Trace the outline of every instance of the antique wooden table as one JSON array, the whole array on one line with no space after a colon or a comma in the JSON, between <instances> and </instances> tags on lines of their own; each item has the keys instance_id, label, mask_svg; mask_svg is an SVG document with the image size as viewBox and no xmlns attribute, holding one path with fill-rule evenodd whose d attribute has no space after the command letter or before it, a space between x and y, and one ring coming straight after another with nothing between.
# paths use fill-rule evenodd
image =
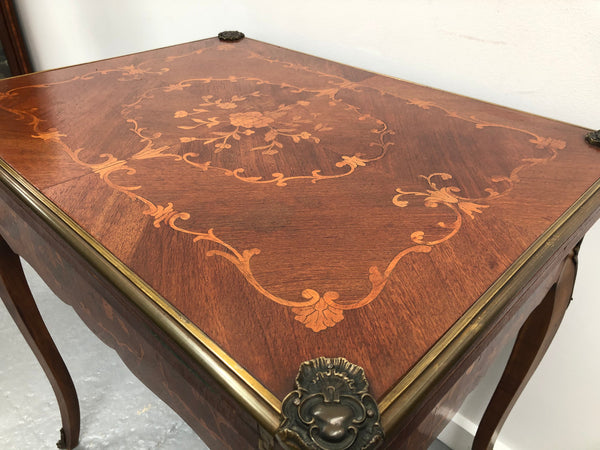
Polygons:
<instances>
[{"instance_id":1,"label":"antique wooden table","mask_svg":"<svg viewBox=\"0 0 600 450\"><path fill-rule=\"evenodd\" d=\"M73 448L78 442L79 412L74 386L30 295L16 255L26 258L61 299L69 303L96 334L117 351L131 370L190 424L211 448L387 448L424 448L446 424L502 346L519 333L511 358L479 429L473 448L491 447L502 422L553 337L573 291L578 243L600 214L600 154L597 135L580 128L400 81L229 34L223 37L73 67L3 80L0 84L0 276L0 295L46 371L58 398L64 429L59 446Z\"/></svg>"}]
</instances>

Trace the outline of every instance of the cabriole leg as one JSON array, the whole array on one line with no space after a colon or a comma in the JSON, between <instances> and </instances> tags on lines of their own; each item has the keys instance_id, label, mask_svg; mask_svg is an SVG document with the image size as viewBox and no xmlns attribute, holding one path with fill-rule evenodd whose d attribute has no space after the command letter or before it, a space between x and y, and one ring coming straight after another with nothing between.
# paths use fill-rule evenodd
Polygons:
<instances>
[{"instance_id":1,"label":"cabriole leg","mask_svg":"<svg viewBox=\"0 0 600 450\"><path fill-rule=\"evenodd\" d=\"M17 326L36 356L51 384L57 399L61 415L62 425L60 441L56 444L60 448L71 449L78 445L80 423L80 415L77 395L72 380L64 363L44 323L27 284L18 255L14 253L4 239L0 235L0 296Z\"/></svg>"},{"instance_id":2,"label":"cabriole leg","mask_svg":"<svg viewBox=\"0 0 600 450\"><path fill-rule=\"evenodd\" d=\"M577 254L579 250L578 244L564 262L562 270L558 279L542 301L527 319L521 328L502 376L479 425L473 444L473 450L491 450L504 423L514 404L543 357L553 338L556 333L571 299L577 270Z\"/></svg>"}]
</instances>

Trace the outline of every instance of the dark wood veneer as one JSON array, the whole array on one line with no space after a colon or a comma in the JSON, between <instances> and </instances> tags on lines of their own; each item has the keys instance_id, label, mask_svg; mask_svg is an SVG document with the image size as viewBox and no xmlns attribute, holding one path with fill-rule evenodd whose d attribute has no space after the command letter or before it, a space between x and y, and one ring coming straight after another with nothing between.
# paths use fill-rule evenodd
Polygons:
<instances>
[{"instance_id":1,"label":"dark wood veneer","mask_svg":"<svg viewBox=\"0 0 600 450\"><path fill-rule=\"evenodd\" d=\"M571 251L599 214L600 153L582 139L588 130L404 82L246 39L231 44L212 39L0 82L0 154L4 163L0 233L14 252L26 258L97 334L116 350L138 376L171 405L213 447L272 446L277 414L303 360L341 356L364 368L373 394L382 409L382 422L390 448L414 448L433 439L449 417L439 411L455 411L498 350L525 322L524 335L554 298L551 294ZM505 409L484 424L481 448L487 446ZM74 287L63 276L65 268L78 274ZM555 289L568 290L574 281L567 276ZM555 318L567 308L561 295ZM510 405L516 397L507 395L503 404ZM88 292L86 302L73 295ZM515 358L523 361L518 345ZM549 343L553 330L541 341Z\"/></svg>"}]
</instances>

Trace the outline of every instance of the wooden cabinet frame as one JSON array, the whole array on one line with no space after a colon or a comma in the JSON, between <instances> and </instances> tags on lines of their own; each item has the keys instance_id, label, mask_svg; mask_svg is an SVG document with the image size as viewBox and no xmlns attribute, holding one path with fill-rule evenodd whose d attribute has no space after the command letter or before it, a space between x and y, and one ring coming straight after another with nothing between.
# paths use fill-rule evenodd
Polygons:
<instances>
[{"instance_id":1,"label":"wooden cabinet frame","mask_svg":"<svg viewBox=\"0 0 600 450\"><path fill-rule=\"evenodd\" d=\"M29 55L24 41L13 0L0 0L0 41L6 55L12 76L28 73L32 71Z\"/></svg>"}]
</instances>

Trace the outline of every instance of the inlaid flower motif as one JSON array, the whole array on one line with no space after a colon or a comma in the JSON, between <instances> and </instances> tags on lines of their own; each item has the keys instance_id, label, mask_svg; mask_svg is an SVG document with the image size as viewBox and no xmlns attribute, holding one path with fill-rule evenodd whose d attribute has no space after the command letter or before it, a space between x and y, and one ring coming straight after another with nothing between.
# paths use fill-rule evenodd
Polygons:
<instances>
[{"instance_id":1,"label":"inlaid flower motif","mask_svg":"<svg viewBox=\"0 0 600 450\"><path fill-rule=\"evenodd\" d=\"M224 109L232 109L237 108L237 104L232 102L221 102L223 103L218 103L215 105L217 108Z\"/></svg>"},{"instance_id":2,"label":"inlaid flower motif","mask_svg":"<svg viewBox=\"0 0 600 450\"><path fill-rule=\"evenodd\" d=\"M428 189L424 192L405 192L400 189L395 190L400 194L394 197L393 202L396 206L405 207L409 204L406 200L401 200L402 197L406 195L425 196L424 203L426 207L434 208L441 204L448 206L452 205L456 206L470 217L474 218L473 213L481 213L483 208L487 208L489 205L482 205L474 202L470 199L459 195L461 191L458 187L454 186L443 187L439 188L432 180L434 177L438 177L445 181L452 179L451 175L444 173L435 173L427 177L421 176L426 180L432 189ZM494 191L487 191L493 192L497 195Z\"/></svg>"},{"instance_id":3,"label":"inlaid flower motif","mask_svg":"<svg viewBox=\"0 0 600 450\"><path fill-rule=\"evenodd\" d=\"M409 99L408 101L407 99L407 104L418 106L420 108L426 110L430 109L432 107L436 106L434 102L421 100L419 99Z\"/></svg>"},{"instance_id":4,"label":"inlaid flower motif","mask_svg":"<svg viewBox=\"0 0 600 450\"><path fill-rule=\"evenodd\" d=\"M49 131L44 132L40 132L36 135L33 135L30 137L39 139L52 141L59 142L61 137L66 137L66 135L64 134L59 133L56 128L51 128L47 130Z\"/></svg>"},{"instance_id":5,"label":"inlaid flower motif","mask_svg":"<svg viewBox=\"0 0 600 450\"><path fill-rule=\"evenodd\" d=\"M274 122L273 118L269 117L258 111L249 111L251 112L235 113L230 115L229 117L231 125L236 127L255 128L262 128L267 126Z\"/></svg>"},{"instance_id":6,"label":"inlaid flower motif","mask_svg":"<svg viewBox=\"0 0 600 450\"><path fill-rule=\"evenodd\" d=\"M139 75L150 74L154 74L161 75L169 71L170 69L165 67L160 69L157 71L153 71L148 68L142 68L141 64L137 66L132 65L120 67L118 70L122 70L122 78L119 78L120 81L124 81L137 78Z\"/></svg>"},{"instance_id":7,"label":"inlaid flower motif","mask_svg":"<svg viewBox=\"0 0 600 450\"><path fill-rule=\"evenodd\" d=\"M451 186L441 188L438 190L427 190L428 196L424 201L424 205L428 207L436 207L440 204L451 205L449 204L454 204L471 218L474 218L473 213L481 213L482 208L487 208L489 205L482 205L474 203L463 197L459 196L460 189L457 187Z\"/></svg>"},{"instance_id":8,"label":"inlaid flower motif","mask_svg":"<svg viewBox=\"0 0 600 450\"><path fill-rule=\"evenodd\" d=\"M536 139L530 139L530 143L536 144L536 148L541 149L547 148L557 150L563 150L566 146L566 141L550 138L546 138L537 136Z\"/></svg>"},{"instance_id":9,"label":"inlaid flower motif","mask_svg":"<svg viewBox=\"0 0 600 450\"><path fill-rule=\"evenodd\" d=\"M356 168L359 166L365 166L367 161L364 159L356 155L352 156L342 156L342 161L336 163L336 166L341 167L346 166L346 165L351 167L352 168Z\"/></svg>"},{"instance_id":10,"label":"inlaid flower motif","mask_svg":"<svg viewBox=\"0 0 600 450\"><path fill-rule=\"evenodd\" d=\"M291 309L296 315L295 319L302 323L307 327L316 332L321 331L338 323L344 318L342 309L336 307L335 300L339 298L339 293L330 291L325 293L322 297L315 291L311 289L306 289L303 293L303 297L315 299L317 301L307 306L297 307Z\"/></svg>"},{"instance_id":11,"label":"inlaid flower motif","mask_svg":"<svg viewBox=\"0 0 600 450\"><path fill-rule=\"evenodd\" d=\"M262 96L259 90L242 96L234 95L228 101L208 95L202 97L203 101L190 111L181 110L174 112L174 118L192 120L193 125L179 125L178 129L191 130L205 127L210 128L222 125L213 131L194 136L179 137L180 142L185 143L196 141L202 141L206 145L214 145L214 154L232 148L232 142L242 140L242 135L249 136L262 130L259 140L263 140L265 144L252 147L251 151L258 151L266 155L274 155L284 148L284 141L288 139L297 144L303 140L317 144L321 139L313 134L333 130L324 123L312 124L318 113L308 114L306 108L311 102L299 99L296 103L279 105L276 109L264 111L252 110L232 113L224 117L220 115L221 110L233 110L249 99ZM349 165L353 169L358 165L353 161L345 161L342 165Z\"/></svg>"},{"instance_id":12,"label":"inlaid flower motif","mask_svg":"<svg viewBox=\"0 0 600 450\"><path fill-rule=\"evenodd\" d=\"M475 199L460 196L461 189L455 186L438 187L434 180L436 177L444 181L452 180L452 175L445 173L435 173L428 176L420 176L426 180L430 188L422 192L406 192L401 189L396 189L397 195L395 195L392 201L395 205L402 208L407 207L409 202L404 198L409 195L420 197L424 197L423 202L424 206L431 208L435 208L441 205L447 206L457 214L456 222L449 224L439 221L438 226L444 229L448 230L448 234L440 239L433 241L426 241L424 232L420 230L416 231L411 234L411 240L418 244L434 245L446 241L456 234L462 225L461 212L473 219L475 218L474 213L482 213L483 208L487 208L490 206L474 202L485 200L485 198ZM498 196L498 193L490 189L488 191L488 199Z\"/></svg>"}]
</instances>

